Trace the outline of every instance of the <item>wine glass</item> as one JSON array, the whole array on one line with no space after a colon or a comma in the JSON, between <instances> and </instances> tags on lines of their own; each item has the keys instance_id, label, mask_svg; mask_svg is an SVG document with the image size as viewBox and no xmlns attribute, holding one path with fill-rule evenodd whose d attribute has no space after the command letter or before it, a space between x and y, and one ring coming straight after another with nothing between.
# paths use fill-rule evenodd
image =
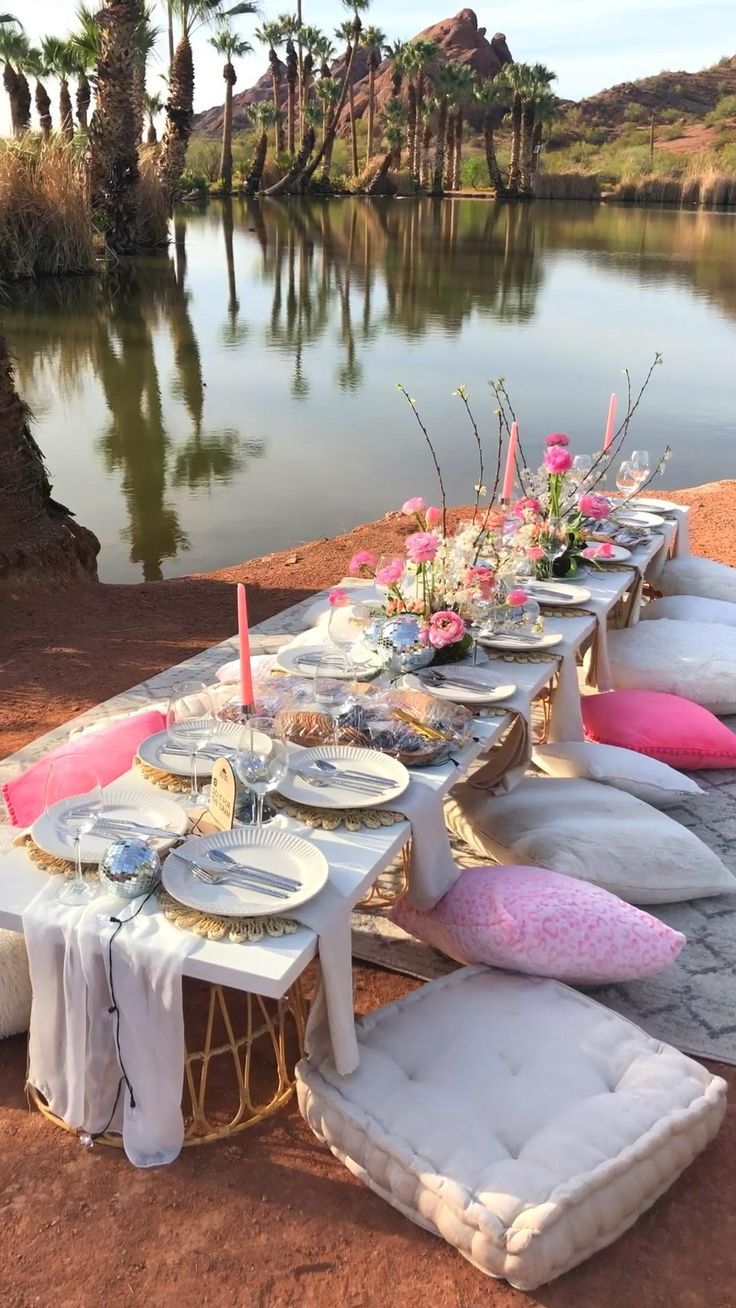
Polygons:
<instances>
[{"instance_id":1,"label":"wine glass","mask_svg":"<svg viewBox=\"0 0 736 1308\"><path fill-rule=\"evenodd\" d=\"M616 477L616 485L622 497L626 498L637 490L639 482L632 468L630 461L624 460L621 464Z\"/></svg>"},{"instance_id":2,"label":"wine glass","mask_svg":"<svg viewBox=\"0 0 736 1308\"><path fill-rule=\"evenodd\" d=\"M467 612L468 630L473 640L473 655L472 660L473 666L477 665L478 643L480 636L489 633L493 627L493 616L498 606L498 601L495 594L488 593L474 597Z\"/></svg>"},{"instance_id":3,"label":"wine glass","mask_svg":"<svg viewBox=\"0 0 736 1308\"><path fill-rule=\"evenodd\" d=\"M210 691L204 682L190 680L180 683L172 694L167 707L166 724L169 736L190 753L191 790L185 802L194 805L200 805L207 802L206 796L199 790L197 772L197 759L199 752L209 744L220 724L215 714L215 708Z\"/></svg>"},{"instance_id":4,"label":"wine glass","mask_svg":"<svg viewBox=\"0 0 736 1308\"><path fill-rule=\"evenodd\" d=\"M317 666L314 679L314 700L331 717L333 726L333 742L337 744L338 724L342 712L354 702L354 694L350 682L352 667L347 656L338 651L332 655L326 655Z\"/></svg>"},{"instance_id":5,"label":"wine glass","mask_svg":"<svg viewBox=\"0 0 736 1308\"><path fill-rule=\"evenodd\" d=\"M580 489L584 485L592 470L593 464L593 459L591 455L583 454L579 454L574 457L570 477Z\"/></svg>"},{"instance_id":6,"label":"wine glass","mask_svg":"<svg viewBox=\"0 0 736 1308\"><path fill-rule=\"evenodd\" d=\"M282 728L273 716L254 714L248 718L239 737L237 750L233 758L234 768L240 780L255 796L255 826L264 825L264 800L267 793L277 788L286 775L289 764L289 747Z\"/></svg>"},{"instance_id":7,"label":"wine glass","mask_svg":"<svg viewBox=\"0 0 736 1308\"><path fill-rule=\"evenodd\" d=\"M66 906L83 906L97 895L97 889L84 879L82 871L81 844L82 836L91 832L102 809L102 794L98 774L93 766L84 762L78 755L70 753L51 760L45 784L45 805L46 809L72 796L74 801L60 818L60 825L73 833L75 856L75 874L73 880L65 882L57 896L58 900Z\"/></svg>"},{"instance_id":8,"label":"wine glass","mask_svg":"<svg viewBox=\"0 0 736 1308\"><path fill-rule=\"evenodd\" d=\"M651 474L651 462L649 452L645 450L633 450L629 460L633 476L636 482L636 488L639 489L649 478Z\"/></svg>"},{"instance_id":9,"label":"wine glass","mask_svg":"<svg viewBox=\"0 0 736 1308\"><path fill-rule=\"evenodd\" d=\"M568 544L569 531L566 523L561 518L549 517L546 521L540 534L539 543L543 549L548 566L548 575L552 576L555 561L564 554Z\"/></svg>"}]
</instances>

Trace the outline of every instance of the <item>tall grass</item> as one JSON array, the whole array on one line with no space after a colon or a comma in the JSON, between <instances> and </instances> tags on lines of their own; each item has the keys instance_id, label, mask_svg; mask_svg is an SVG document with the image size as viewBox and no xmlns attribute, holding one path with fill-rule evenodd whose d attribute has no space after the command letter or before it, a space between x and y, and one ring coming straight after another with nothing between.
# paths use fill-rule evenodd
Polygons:
<instances>
[{"instance_id":1,"label":"tall grass","mask_svg":"<svg viewBox=\"0 0 736 1308\"><path fill-rule=\"evenodd\" d=\"M157 246L165 244L168 239L169 216L167 195L160 182L157 171L158 147L148 146L139 150L138 213L138 229L139 243L144 246Z\"/></svg>"},{"instance_id":2,"label":"tall grass","mask_svg":"<svg viewBox=\"0 0 736 1308\"><path fill-rule=\"evenodd\" d=\"M672 207L703 208L722 208L736 206L736 175L723 172L712 166L699 171L693 169L680 177L654 176L625 176L610 194L610 198L619 202L640 205L664 205Z\"/></svg>"},{"instance_id":3,"label":"tall grass","mask_svg":"<svg viewBox=\"0 0 736 1308\"><path fill-rule=\"evenodd\" d=\"M16 280L47 275L90 272L94 266L95 234L89 210L85 164L73 145L54 135L47 143L34 138L13 142L0 142L0 276L5 280Z\"/></svg>"},{"instance_id":4,"label":"tall grass","mask_svg":"<svg viewBox=\"0 0 736 1308\"><path fill-rule=\"evenodd\" d=\"M601 196L600 182L597 174L584 172L550 173L538 171L534 179L534 194L537 199L566 201L585 200L600 200Z\"/></svg>"}]
</instances>

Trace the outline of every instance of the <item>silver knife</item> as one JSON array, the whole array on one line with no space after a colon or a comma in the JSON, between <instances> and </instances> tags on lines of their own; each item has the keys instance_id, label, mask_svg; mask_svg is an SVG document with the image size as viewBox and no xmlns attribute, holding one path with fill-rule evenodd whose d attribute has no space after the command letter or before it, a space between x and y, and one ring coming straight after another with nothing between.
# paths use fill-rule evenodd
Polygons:
<instances>
[{"instance_id":1,"label":"silver knife","mask_svg":"<svg viewBox=\"0 0 736 1308\"><path fill-rule=\"evenodd\" d=\"M223 871L226 875L235 877L240 876L251 881L260 881L264 884L274 888L291 892L300 888L303 882L288 877L284 877L243 863L231 864L217 864L207 863L208 855L204 851L197 857L187 856L176 850L174 856L187 865L196 865L215 875Z\"/></svg>"},{"instance_id":2,"label":"silver knife","mask_svg":"<svg viewBox=\"0 0 736 1308\"><path fill-rule=\"evenodd\" d=\"M170 839L174 840L180 837L179 833L166 829L121 819L100 817L95 823L89 834L100 834L104 831L110 831L125 834L147 836L151 838Z\"/></svg>"}]
</instances>

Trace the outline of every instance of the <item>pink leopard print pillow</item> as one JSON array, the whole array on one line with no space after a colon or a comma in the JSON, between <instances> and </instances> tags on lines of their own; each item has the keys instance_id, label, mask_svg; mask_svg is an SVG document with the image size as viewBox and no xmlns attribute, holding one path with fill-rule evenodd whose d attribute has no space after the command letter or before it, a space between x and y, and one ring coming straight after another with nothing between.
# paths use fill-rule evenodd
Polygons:
<instances>
[{"instance_id":1,"label":"pink leopard print pillow","mask_svg":"<svg viewBox=\"0 0 736 1308\"><path fill-rule=\"evenodd\" d=\"M685 937L656 918L592 884L548 870L519 866L466 868L450 891L429 911L414 910L405 898L393 906L392 920L409 933L463 963L479 962L519 972L582 984L600 984L635 980L654 974L673 962L686 942Z\"/></svg>"}]
</instances>

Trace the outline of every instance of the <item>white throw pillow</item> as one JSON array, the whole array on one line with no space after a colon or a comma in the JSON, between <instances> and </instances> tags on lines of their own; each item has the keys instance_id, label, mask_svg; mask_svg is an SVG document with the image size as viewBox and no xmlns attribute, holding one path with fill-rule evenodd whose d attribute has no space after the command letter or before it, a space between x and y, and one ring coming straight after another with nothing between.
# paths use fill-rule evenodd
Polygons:
<instances>
[{"instance_id":1,"label":"white throw pillow","mask_svg":"<svg viewBox=\"0 0 736 1308\"><path fill-rule=\"evenodd\" d=\"M0 930L0 1038L7 1037L27 1030L30 1022L31 990L27 953L23 936L15 932Z\"/></svg>"},{"instance_id":2,"label":"white throw pillow","mask_svg":"<svg viewBox=\"0 0 736 1308\"><path fill-rule=\"evenodd\" d=\"M669 560L664 566L656 587L665 595L673 595L678 594L702 597L736 603L736 568L705 558L691 556Z\"/></svg>"},{"instance_id":3,"label":"white throw pillow","mask_svg":"<svg viewBox=\"0 0 736 1308\"><path fill-rule=\"evenodd\" d=\"M717 1132L726 1108L726 1082L677 1050L649 1036L621 1016L557 982L507 975L479 966L460 969L356 1020L361 1063L351 1076L337 1075L328 1049L314 1049L295 1068L299 1109L314 1133L354 1175L406 1217L446 1241L484 1274L504 1278L521 1290L532 1290L576 1265L617 1238L664 1192ZM464 1301L479 1306L497 1298L480 1284ZM574 1291L564 1299L583 1308L588 1295ZM419 1291L416 1303L432 1302Z\"/></svg>"},{"instance_id":4,"label":"white throw pillow","mask_svg":"<svg viewBox=\"0 0 736 1308\"><path fill-rule=\"evenodd\" d=\"M474 851L504 863L539 866L597 884L627 901L641 905L672 902L736 892L736 877L698 837L677 822L623 791L588 780L527 778L508 794L492 796L466 782L454 787L444 806L448 828Z\"/></svg>"},{"instance_id":5,"label":"white throw pillow","mask_svg":"<svg viewBox=\"0 0 736 1308\"><path fill-rule=\"evenodd\" d=\"M636 626L608 632L608 650L613 688L659 691L680 696L708 709L716 715L736 714L736 629L713 623L681 621L663 618L655 622L640 622Z\"/></svg>"},{"instance_id":6,"label":"white throw pillow","mask_svg":"<svg viewBox=\"0 0 736 1308\"><path fill-rule=\"evenodd\" d=\"M664 618L704 623L715 623L728 626L736 626L736 603L696 596L678 594L659 598L645 605L642 610L642 617L646 619L657 619Z\"/></svg>"},{"instance_id":7,"label":"white throw pillow","mask_svg":"<svg viewBox=\"0 0 736 1308\"><path fill-rule=\"evenodd\" d=\"M570 742L535 747L532 760L540 770L553 777L582 778L613 786L657 808L663 809L677 805L687 798L703 794L702 789L692 780L668 765L629 749L591 742Z\"/></svg>"}]
</instances>

